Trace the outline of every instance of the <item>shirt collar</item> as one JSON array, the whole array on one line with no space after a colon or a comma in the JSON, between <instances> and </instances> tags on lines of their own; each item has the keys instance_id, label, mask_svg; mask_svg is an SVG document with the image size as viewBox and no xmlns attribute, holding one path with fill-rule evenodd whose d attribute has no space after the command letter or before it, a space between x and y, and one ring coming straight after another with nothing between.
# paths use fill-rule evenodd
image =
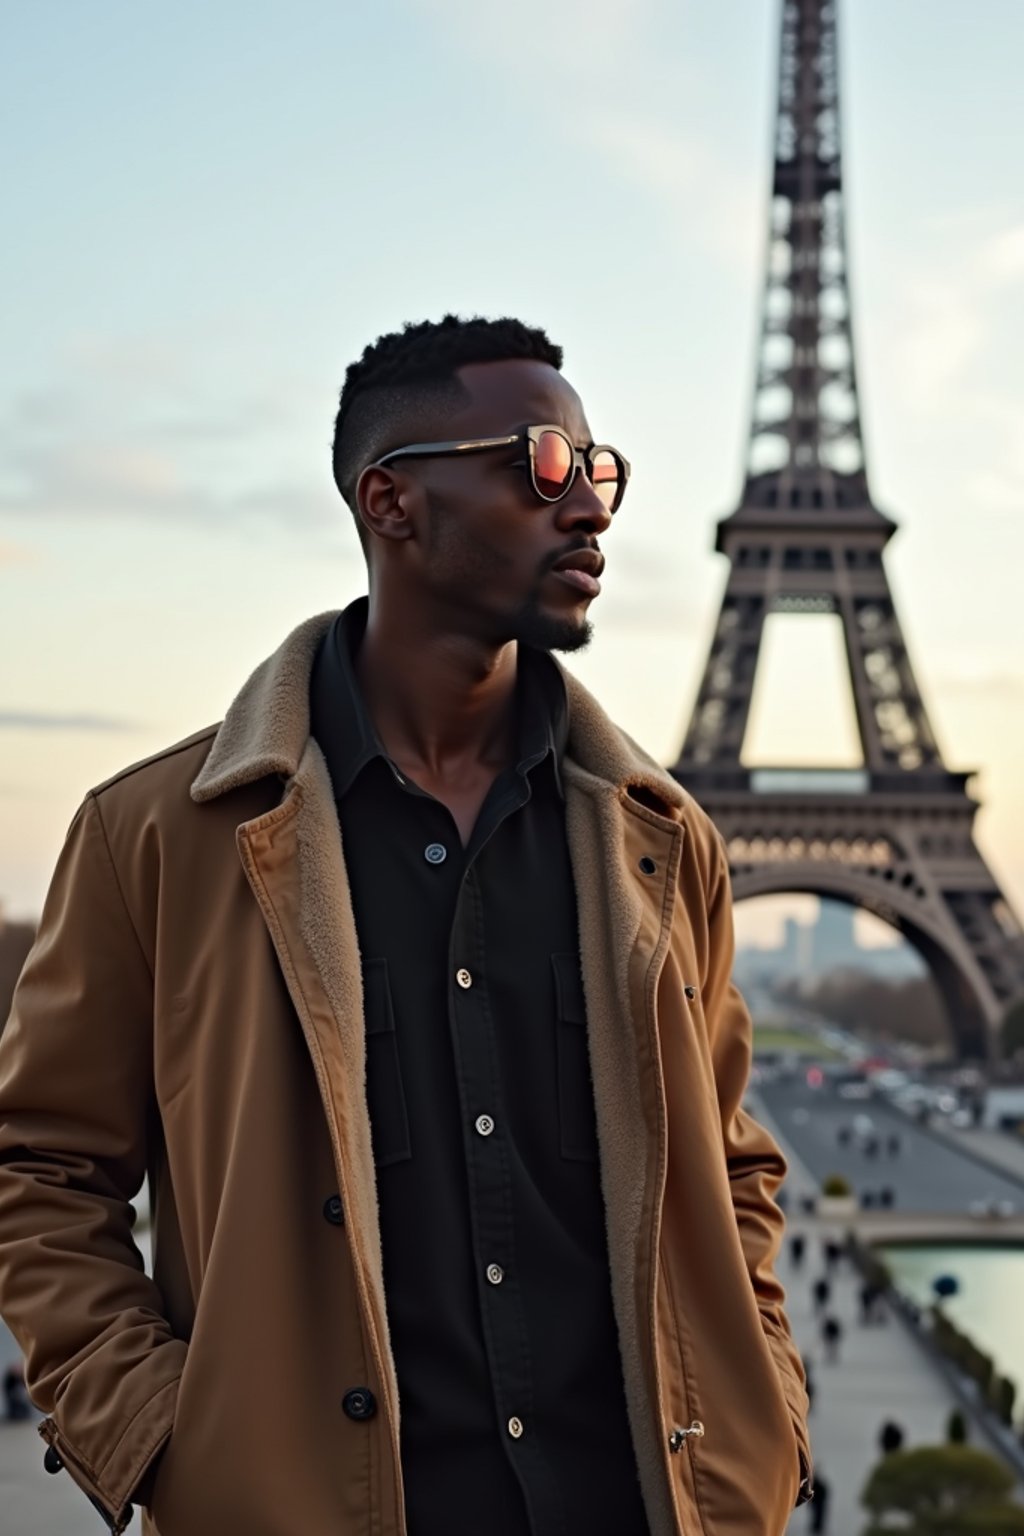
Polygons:
<instances>
[{"instance_id":1,"label":"shirt collar","mask_svg":"<svg viewBox=\"0 0 1024 1536\"><path fill-rule=\"evenodd\" d=\"M387 758L368 713L355 674L354 661L364 635L368 614L368 598L357 598L335 618L320 645L313 667L310 685L311 733L325 754L336 798L341 799L368 763L378 757ZM524 775L550 757L556 789L562 796L561 763L570 727L566 687L559 668L545 651L519 644L516 695L517 722L517 772Z\"/></svg>"}]
</instances>

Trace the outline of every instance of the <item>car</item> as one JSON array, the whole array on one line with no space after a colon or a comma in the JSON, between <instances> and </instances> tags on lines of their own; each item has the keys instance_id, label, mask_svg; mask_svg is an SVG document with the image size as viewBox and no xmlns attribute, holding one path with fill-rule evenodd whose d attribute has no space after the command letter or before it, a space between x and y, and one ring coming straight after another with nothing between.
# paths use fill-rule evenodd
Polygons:
<instances>
[{"instance_id":1,"label":"car","mask_svg":"<svg viewBox=\"0 0 1024 1536\"><path fill-rule=\"evenodd\" d=\"M854 1079L841 1084L837 1091L840 1098L849 1101L860 1101L869 1099L872 1095L872 1085L866 1080Z\"/></svg>"}]
</instances>

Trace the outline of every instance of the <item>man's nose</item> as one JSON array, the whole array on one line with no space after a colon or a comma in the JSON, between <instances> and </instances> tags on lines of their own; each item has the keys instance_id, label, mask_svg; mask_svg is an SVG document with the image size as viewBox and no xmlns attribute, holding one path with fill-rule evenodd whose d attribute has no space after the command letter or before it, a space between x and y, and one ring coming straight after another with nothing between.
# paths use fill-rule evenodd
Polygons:
<instances>
[{"instance_id":1,"label":"man's nose","mask_svg":"<svg viewBox=\"0 0 1024 1536\"><path fill-rule=\"evenodd\" d=\"M583 529L598 534L605 532L611 523L612 515L585 473L581 469L577 474L570 490L555 506L557 524L562 530Z\"/></svg>"}]
</instances>

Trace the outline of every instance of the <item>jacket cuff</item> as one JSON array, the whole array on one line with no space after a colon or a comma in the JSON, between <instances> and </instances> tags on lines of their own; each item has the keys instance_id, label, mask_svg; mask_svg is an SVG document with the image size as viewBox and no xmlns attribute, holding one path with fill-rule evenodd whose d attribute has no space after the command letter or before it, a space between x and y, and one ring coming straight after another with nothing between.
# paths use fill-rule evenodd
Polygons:
<instances>
[{"instance_id":1,"label":"jacket cuff","mask_svg":"<svg viewBox=\"0 0 1024 1536\"><path fill-rule=\"evenodd\" d=\"M132 1517L132 1500L140 1484L145 1485L149 1468L171 1434L178 1387L178 1378L165 1383L143 1406L126 1427L110 1455L100 1469L93 1466L64 1435L52 1418L44 1419L37 1428L48 1447L44 1460L45 1470L56 1473L64 1468L104 1519L114 1536L124 1531Z\"/></svg>"}]
</instances>

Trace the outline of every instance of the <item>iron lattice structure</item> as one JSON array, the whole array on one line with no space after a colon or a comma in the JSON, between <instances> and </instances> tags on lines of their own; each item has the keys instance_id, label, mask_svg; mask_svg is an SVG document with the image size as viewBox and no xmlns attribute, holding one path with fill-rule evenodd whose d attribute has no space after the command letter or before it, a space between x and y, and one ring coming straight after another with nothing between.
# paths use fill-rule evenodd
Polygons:
<instances>
[{"instance_id":1,"label":"iron lattice structure","mask_svg":"<svg viewBox=\"0 0 1024 1536\"><path fill-rule=\"evenodd\" d=\"M716 544L731 566L709 654L675 774L710 812L727 841L736 899L794 890L842 899L872 911L903 932L923 956L938 981L962 1055L987 1056L1008 1003L1024 991L1024 934L976 846L972 829L978 805L968 792L969 774L946 769L916 681L887 578L882 554L897 525L874 505L870 492L858 397L845 241L837 40L837 0L783 0L778 95L763 303L745 480L739 507L718 524ZM834 614L841 620L864 767L849 771L798 768L746 769L741 760L765 618L775 612Z\"/></svg>"}]
</instances>

